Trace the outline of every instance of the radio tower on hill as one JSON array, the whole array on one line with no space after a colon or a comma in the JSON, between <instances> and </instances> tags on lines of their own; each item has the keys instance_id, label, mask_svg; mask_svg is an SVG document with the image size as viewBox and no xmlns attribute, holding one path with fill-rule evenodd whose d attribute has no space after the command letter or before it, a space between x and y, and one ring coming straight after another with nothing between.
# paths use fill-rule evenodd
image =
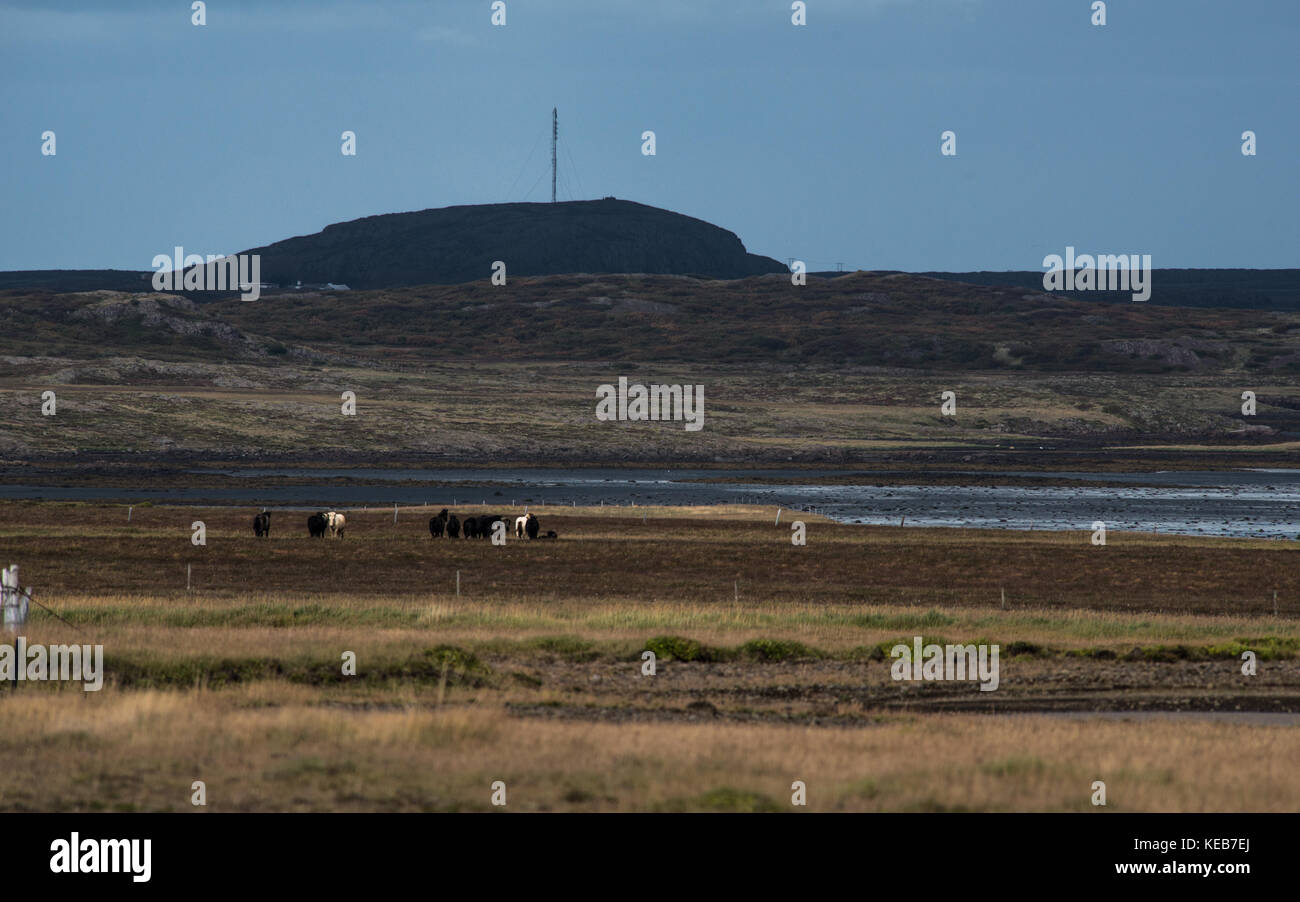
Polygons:
<instances>
[{"instance_id":1,"label":"radio tower on hill","mask_svg":"<svg viewBox=\"0 0 1300 902\"><path fill-rule=\"evenodd\" d=\"M556 149L558 137L558 109L553 107L552 153L552 203L556 203L556 172L557 162Z\"/></svg>"}]
</instances>

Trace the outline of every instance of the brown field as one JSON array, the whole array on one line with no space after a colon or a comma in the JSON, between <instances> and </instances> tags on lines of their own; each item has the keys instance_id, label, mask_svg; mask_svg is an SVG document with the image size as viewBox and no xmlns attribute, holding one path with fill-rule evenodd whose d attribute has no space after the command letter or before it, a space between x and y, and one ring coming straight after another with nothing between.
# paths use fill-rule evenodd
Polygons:
<instances>
[{"instance_id":1,"label":"brown field","mask_svg":"<svg viewBox=\"0 0 1300 902\"><path fill-rule=\"evenodd\" d=\"M1292 543L1111 533L1107 547L1093 547L1085 534L849 527L807 515L808 546L790 545L789 518L766 508L533 508L556 542L432 540L421 509L349 511L346 539L311 540L299 514L275 513L271 540L253 539L250 508L134 507L105 504L0 503L0 564L17 563L36 597L68 623L37 607L25 632L29 642L104 644L106 679L101 692L83 692L77 683L0 683L0 807L13 810L190 810L190 782L204 780L211 810L489 810L492 781L506 781L509 810L790 810L790 783L804 780L812 810L1091 810L1092 781L1106 781L1109 808L1127 810L1297 810L1300 782L1291 766L1300 738L1300 585ZM1000 686L983 694L973 682L895 682L885 650L918 634L934 641L1000 645ZM641 653L657 653L657 674L642 676ZM191 523L206 523L207 546L191 544ZM1258 674L1242 675L1240 655L1257 653ZM357 676L341 673L346 651L357 654Z\"/></svg>"},{"instance_id":2,"label":"brown field","mask_svg":"<svg viewBox=\"0 0 1300 902\"><path fill-rule=\"evenodd\" d=\"M775 526L776 508L745 507L584 509L531 507L561 540L494 547L488 541L433 541L425 524L435 508L403 508L395 525L391 507L347 512L348 533L341 543L308 540L304 513L275 513L270 541L254 542L250 523L256 508L135 507L129 523L127 506L5 501L0 547L49 598L93 588L93 595L146 595L177 602L204 599L234 603L254 595L284 596L296 603L324 597L390 596L429 601L453 591L456 571L461 571L463 597L494 601L671 603L771 605L897 605L905 607L1000 608L1003 589L1009 608L1246 616L1272 614L1275 591L1280 615L1300 616L1300 545L1276 540L1204 539L1111 531L1106 547L1091 546L1088 533L841 526L819 516L786 512ZM523 506L474 504L459 507L462 516L487 512L517 516ZM795 515L810 527L807 546L792 546L789 523ZM206 524L207 546L191 545L191 524L198 519ZM187 564L198 594L184 593Z\"/></svg>"}]
</instances>

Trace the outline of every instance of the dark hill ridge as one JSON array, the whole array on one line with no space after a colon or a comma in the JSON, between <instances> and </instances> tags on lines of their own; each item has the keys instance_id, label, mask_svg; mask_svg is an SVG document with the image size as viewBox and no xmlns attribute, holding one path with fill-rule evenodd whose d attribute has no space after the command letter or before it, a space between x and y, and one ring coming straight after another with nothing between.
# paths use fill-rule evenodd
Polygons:
<instances>
[{"instance_id":1,"label":"dark hill ridge","mask_svg":"<svg viewBox=\"0 0 1300 902\"><path fill-rule=\"evenodd\" d=\"M1300 310L1300 269L1153 269L1151 305L1163 306L1242 308L1266 310ZM1013 286L1035 291L1042 291L1043 271L973 272L926 272L919 275L985 286ZM1132 304L1131 291L1063 291L1052 293L1080 300Z\"/></svg>"},{"instance_id":2,"label":"dark hill ridge","mask_svg":"<svg viewBox=\"0 0 1300 902\"><path fill-rule=\"evenodd\" d=\"M334 282L356 289L388 288L425 284L456 284L489 279L493 260L504 260L508 276L603 273L690 274L726 280L789 270L772 258L749 254L736 234L695 218L629 201L610 199L590 201L459 206L373 216L328 226L317 234L292 238L246 252L262 254L262 280L281 284Z\"/></svg>"},{"instance_id":3,"label":"dark hill ridge","mask_svg":"<svg viewBox=\"0 0 1300 902\"><path fill-rule=\"evenodd\" d=\"M252 304L231 296L200 303L177 295L105 291L80 293L0 292L0 363L22 368L19 356L263 362L370 358L416 370L435 360L473 367L473 361L650 361L686 364L740 363L768 367L889 367L951 372L1245 374L1291 382L1300 369L1300 313L1159 306L1144 303L1104 304L1015 288L986 287L907 274L856 272L795 287L787 275L771 274L736 280L704 280L676 275L578 274L512 278L504 288L480 279L470 283L351 291L302 291L269 295Z\"/></svg>"}]
</instances>

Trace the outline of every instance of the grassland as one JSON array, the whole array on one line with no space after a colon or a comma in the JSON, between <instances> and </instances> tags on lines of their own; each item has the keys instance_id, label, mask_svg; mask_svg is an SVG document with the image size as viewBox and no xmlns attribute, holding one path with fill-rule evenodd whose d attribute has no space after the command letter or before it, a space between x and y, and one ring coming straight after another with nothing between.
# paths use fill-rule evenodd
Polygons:
<instances>
[{"instance_id":1,"label":"grassland","mask_svg":"<svg viewBox=\"0 0 1300 902\"><path fill-rule=\"evenodd\" d=\"M163 365L130 358L90 361L16 358L7 367L0 358L0 452L23 461L50 455L187 454L221 459L315 457L376 460L388 455L471 461L681 461L838 462L906 459L919 450L958 462L972 454L1006 454L1019 447L1013 466L1041 447L1097 449L1106 445L1200 444L1224 454L1236 447L1275 464L1295 451L1278 438L1300 425L1294 378L1211 374L1126 376L1097 374L1044 376L1031 380L1003 373L965 374L808 366L795 372L738 365L660 365L476 362L471 376L456 362L433 361L415 371L394 371L385 364L256 366L228 361ZM688 433L680 423L603 423L594 419L596 385L616 383L621 375L633 382L705 385L704 429ZM1240 416L1242 386L1257 392L1256 418ZM940 415L940 393L951 390L958 396L957 416ZM355 392L357 416L341 415L342 392ZM55 391L58 412L42 416L43 392Z\"/></svg>"},{"instance_id":2,"label":"grassland","mask_svg":"<svg viewBox=\"0 0 1300 902\"><path fill-rule=\"evenodd\" d=\"M496 462L663 461L837 462L905 459L920 452L950 459L1016 452L1012 466L1025 466L1025 451L1113 446L1175 446L1198 459L1241 449L1263 465L1286 459L1300 430L1300 313L1106 304L894 274L858 273L794 288L782 277L721 281L662 276L562 276L512 280L506 289L477 284L349 293L270 295L254 303L120 292L0 294L0 454L11 460L140 454L159 457L382 459L389 456ZM595 388L623 376L646 383L704 385L705 428L687 433L679 423L621 425L594 420ZM940 415L940 394L956 392L957 415ZM340 414L344 391L356 393L357 416ZM41 415L46 390L58 396L57 415ZM1242 416L1242 392L1256 394L1257 412Z\"/></svg>"},{"instance_id":3,"label":"grassland","mask_svg":"<svg viewBox=\"0 0 1300 902\"><path fill-rule=\"evenodd\" d=\"M513 717L498 706L394 704L383 710L326 705L313 693L257 684L228 691L146 692L96 699L27 696L0 704L6 809L191 810L191 781L205 780L209 811L302 810L489 811L492 782L505 781L508 811L790 811L790 784L799 779L808 786L808 811L1096 810L1089 804L1094 779L1107 782L1108 810L1293 811L1296 805L1295 728L1171 722L1128 723L955 715L897 716L856 731L707 723L600 724Z\"/></svg>"},{"instance_id":4,"label":"grassland","mask_svg":"<svg viewBox=\"0 0 1300 902\"><path fill-rule=\"evenodd\" d=\"M212 810L487 810L492 781L506 781L510 810L789 810L790 783L805 781L813 810L1089 810L1092 781L1106 780L1110 807L1125 810L1296 810L1300 789L1291 761L1300 735L1300 584L1291 543L1113 533L1103 549L1085 535L847 527L807 515L808 545L796 547L766 508L533 509L561 537L555 542L432 540L419 510L350 511L347 539L311 540L297 517L276 513L271 540L253 539L248 509L143 506L131 513L108 505L0 503L0 563L20 563L23 580L61 620L37 607L27 629L28 642L103 643L107 685L95 694L72 684L0 684L0 806L9 809L190 810L190 783L205 780ZM999 643L1002 651L1000 687L982 694L975 683L904 683L891 679L886 649L917 634L931 641ZM1256 676L1240 671L1245 649L1260 658ZM655 676L641 674L645 649L659 655ZM206 547L189 541L196 519L207 525ZM357 655L356 676L341 672L347 651Z\"/></svg>"}]
</instances>

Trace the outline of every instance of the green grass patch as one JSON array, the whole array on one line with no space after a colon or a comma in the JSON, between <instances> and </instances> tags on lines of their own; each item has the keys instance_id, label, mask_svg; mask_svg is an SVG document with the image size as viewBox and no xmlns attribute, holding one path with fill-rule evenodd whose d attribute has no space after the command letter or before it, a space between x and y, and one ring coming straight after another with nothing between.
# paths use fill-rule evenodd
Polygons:
<instances>
[{"instance_id":1,"label":"green grass patch","mask_svg":"<svg viewBox=\"0 0 1300 902\"><path fill-rule=\"evenodd\" d=\"M922 613L869 613L852 615L845 618L845 624L866 629L912 630L917 631L952 625L957 622L956 618L932 608Z\"/></svg>"},{"instance_id":2,"label":"green grass patch","mask_svg":"<svg viewBox=\"0 0 1300 902\"><path fill-rule=\"evenodd\" d=\"M175 660L144 656L106 656L104 664L106 679L123 688L182 688L205 687L211 689L266 680L280 680L316 686L335 685L386 685L396 682L434 685L442 680L445 661L448 685L485 686L492 677L491 669L470 652L451 646L437 646L403 660L374 662L359 661L356 675L344 675L342 658L335 660L209 657L198 657Z\"/></svg>"},{"instance_id":3,"label":"green grass patch","mask_svg":"<svg viewBox=\"0 0 1300 902\"><path fill-rule=\"evenodd\" d=\"M646 641L645 649L654 653L658 660L696 661L707 662L722 660L726 655L718 649L712 648L693 640L677 636L658 636Z\"/></svg>"},{"instance_id":4,"label":"green grass patch","mask_svg":"<svg viewBox=\"0 0 1300 902\"><path fill-rule=\"evenodd\" d=\"M1300 652L1300 639L1271 636L1256 638L1240 638L1227 643L1211 646L1206 650L1211 657L1220 658L1240 658L1245 651L1253 651L1259 660L1278 660L1295 658Z\"/></svg>"},{"instance_id":5,"label":"green grass patch","mask_svg":"<svg viewBox=\"0 0 1300 902\"><path fill-rule=\"evenodd\" d=\"M758 638L745 643L736 651L739 657L749 660L768 662L777 662L790 660L820 658L826 657L825 653L795 641Z\"/></svg>"}]
</instances>

